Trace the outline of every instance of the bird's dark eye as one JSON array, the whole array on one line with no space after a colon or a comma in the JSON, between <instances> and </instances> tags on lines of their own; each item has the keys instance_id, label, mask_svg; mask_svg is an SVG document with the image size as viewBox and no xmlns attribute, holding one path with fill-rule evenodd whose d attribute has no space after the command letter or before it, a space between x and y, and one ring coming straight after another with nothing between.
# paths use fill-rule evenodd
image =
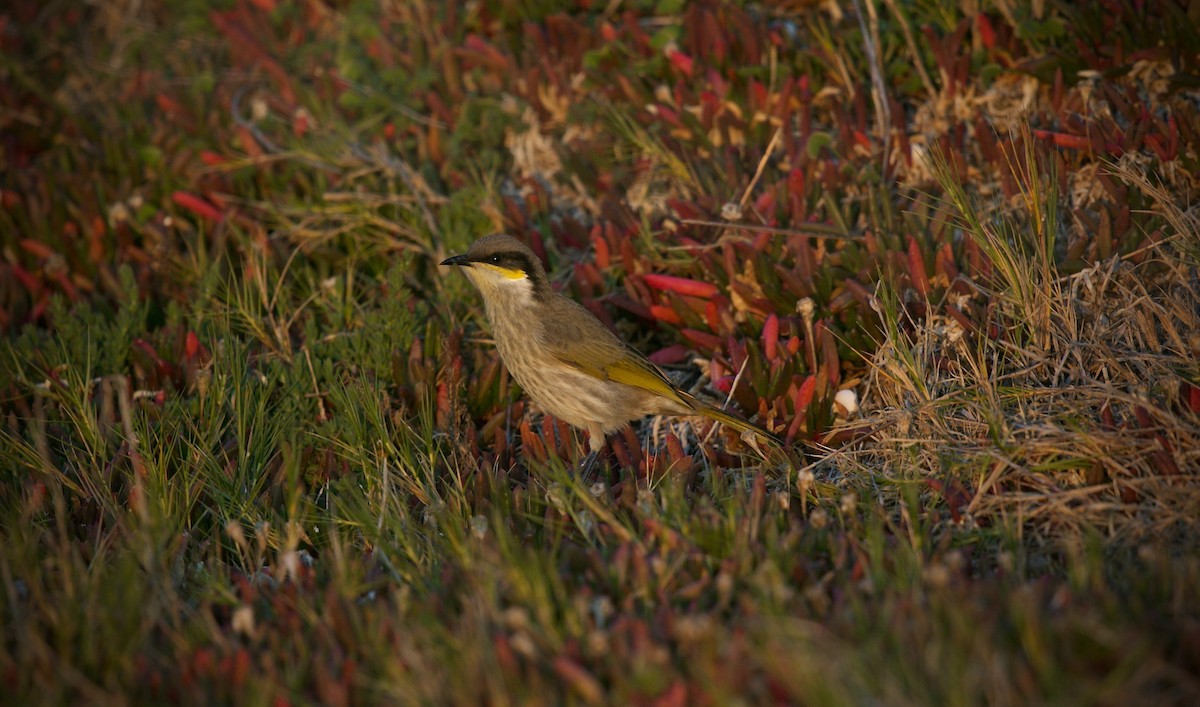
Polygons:
<instances>
[{"instance_id":1,"label":"bird's dark eye","mask_svg":"<svg viewBox=\"0 0 1200 707\"><path fill-rule=\"evenodd\" d=\"M500 256L496 255L494 255L489 259L491 263L495 264L499 264L500 260Z\"/></svg>"}]
</instances>

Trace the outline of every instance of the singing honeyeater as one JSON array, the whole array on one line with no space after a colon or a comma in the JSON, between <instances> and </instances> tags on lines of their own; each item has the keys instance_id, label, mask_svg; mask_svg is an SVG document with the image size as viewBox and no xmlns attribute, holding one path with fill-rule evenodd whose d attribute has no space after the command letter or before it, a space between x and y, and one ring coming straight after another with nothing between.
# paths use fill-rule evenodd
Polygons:
<instances>
[{"instance_id":1,"label":"singing honeyeater","mask_svg":"<svg viewBox=\"0 0 1200 707\"><path fill-rule=\"evenodd\" d=\"M781 440L767 430L717 409L676 388L648 359L621 341L583 306L553 290L539 258L515 237L495 233L478 239L465 254L444 259L442 265L460 266L481 293L496 345L511 375L542 410L571 425L588 431L591 452L582 465L585 470L595 463L608 435L624 427L631 421L651 414L702 415L743 431L756 433L782 446Z\"/></svg>"}]
</instances>

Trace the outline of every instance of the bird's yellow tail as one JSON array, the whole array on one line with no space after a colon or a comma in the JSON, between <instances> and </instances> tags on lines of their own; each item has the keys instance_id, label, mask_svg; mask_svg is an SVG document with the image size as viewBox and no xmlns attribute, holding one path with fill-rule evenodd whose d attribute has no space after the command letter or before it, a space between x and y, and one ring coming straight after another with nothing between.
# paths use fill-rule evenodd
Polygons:
<instances>
[{"instance_id":1,"label":"bird's yellow tail","mask_svg":"<svg viewBox=\"0 0 1200 707\"><path fill-rule=\"evenodd\" d=\"M694 404L694 408L697 413L743 432L751 432L768 440L782 449L786 447L784 440L771 432L760 426L720 410L710 405L691 399Z\"/></svg>"}]
</instances>

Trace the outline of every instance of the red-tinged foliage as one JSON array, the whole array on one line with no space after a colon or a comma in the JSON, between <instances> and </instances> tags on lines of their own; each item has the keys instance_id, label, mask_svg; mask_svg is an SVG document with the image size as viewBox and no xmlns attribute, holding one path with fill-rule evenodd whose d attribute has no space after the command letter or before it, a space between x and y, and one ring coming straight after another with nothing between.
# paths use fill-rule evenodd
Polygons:
<instances>
[{"instance_id":1,"label":"red-tinged foliage","mask_svg":"<svg viewBox=\"0 0 1200 707\"><path fill-rule=\"evenodd\" d=\"M966 332L975 332L976 328L975 323L960 310L957 306L950 304L945 304L945 313L959 323Z\"/></svg>"},{"instance_id":2,"label":"red-tinged foliage","mask_svg":"<svg viewBox=\"0 0 1200 707\"><path fill-rule=\"evenodd\" d=\"M775 361L778 357L779 325L779 319L776 314L771 314L767 318L764 324L762 335L763 350L765 356L768 361Z\"/></svg>"},{"instance_id":3,"label":"red-tinged foliage","mask_svg":"<svg viewBox=\"0 0 1200 707\"><path fill-rule=\"evenodd\" d=\"M836 390L841 378L841 371L840 358L837 347L837 342L833 332L822 320L815 329L820 340L823 358L822 367L831 388Z\"/></svg>"},{"instance_id":4,"label":"red-tinged foliage","mask_svg":"<svg viewBox=\"0 0 1200 707\"><path fill-rule=\"evenodd\" d=\"M0 206L7 210L14 210L21 205L21 200L19 194L12 190L0 189Z\"/></svg>"},{"instance_id":5,"label":"red-tinged foliage","mask_svg":"<svg viewBox=\"0 0 1200 707\"><path fill-rule=\"evenodd\" d=\"M798 388L793 385L795 392L793 398L794 416L788 427L784 439L790 445L796 440L801 428L806 422L808 409L814 397L817 386L817 377L813 375L808 375ZM808 430L810 434L818 431Z\"/></svg>"},{"instance_id":6,"label":"red-tinged foliage","mask_svg":"<svg viewBox=\"0 0 1200 707\"><path fill-rule=\"evenodd\" d=\"M1034 135L1041 139L1048 140L1058 147L1081 150L1093 150L1094 146L1093 139L1087 136L1073 135L1063 133L1044 130L1033 130Z\"/></svg>"},{"instance_id":7,"label":"red-tinged foliage","mask_svg":"<svg viewBox=\"0 0 1200 707\"><path fill-rule=\"evenodd\" d=\"M576 662L565 656L559 656L553 658L552 665L554 671L568 686L577 695L587 703L596 703L602 700L604 695L604 689L598 680L588 671Z\"/></svg>"},{"instance_id":8,"label":"red-tinged foliage","mask_svg":"<svg viewBox=\"0 0 1200 707\"><path fill-rule=\"evenodd\" d=\"M598 223L592 227L590 234L591 241L594 249L594 257L596 266L602 270L607 269L610 265L610 253L608 241L603 234L603 227Z\"/></svg>"},{"instance_id":9,"label":"red-tinged foliage","mask_svg":"<svg viewBox=\"0 0 1200 707\"><path fill-rule=\"evenodd\" d=\"M212 223L219 223L224 219L224 215L214 206L203 198L184 191L175 191L171 197L173 202L203 219Z\"/></svg>"},{"instance_id":10,"label":"red-tinged foliage","mask_svg":"<svg viewBox=\"0 0 1200 707\"><path fill-rule=\"evenodd\" d=\"M310 122L307 114L303 112L297 112L292 121L292 132L294 137L299 138L304 138L308 133L310 129Z\"/></svg>"},{"instance_id":11,"label":"red-tinged foliage","mask_svg":"<svg viewBox=\"0 0 1200 707\"><path fill-rule=\"evenodd\" d=\"M705 216L705 210L698 205L689 201L677 198L667 198L667 207L678 216L684 219L698 219Z\"/></svg>"},{"instance_id":12,"label":"red-tinged foliage","mask_svg":"<svg viewBox=\"0 0 1200 707\"><path fill-rule=\"evenodd\" d=\"M185 356L190 359L198 358L203 348L197 335L192 331L188 331L185 337Z\"/></svg>"},{"instance_id":13,"label":"red-tinged foliage","mask_svg":"<svg viewBox=\"0 0 1200 707\"><path fill-rule=\"evenodd\" d=\"M1186 399L1188 407L1192 413L1200 414L1200 387L1186 382L1183 386L1186 394Z\"/></svg>"},{"instance_id":14,"label":"red-tinged foliage","mask_svg":"<svg viewBox=\"0 0 1200 707\"><path fill-rule=\"evenodd\" d=\"M618 38L618 33L616 28L608 21L605 21L600 24L600 35L604 42L615 42Z\"/></svg>"},{"instance_id":15,"label":"red-tinged foliage","mask_svg":"<svg viewBox=\"0 0 1200 707\"><path fill-rule=\"evenodd\" d=\"M250 29L249 25L258 28L262 25L246 11L243 6L235 10L224 12L214 10L209 13L210 20L216 29L224 35L233 49L239 53L247 62L263 69L273 80L280 99L289 112L296 106L296 96L290 76L262 44L256 31Z\"/></svg>"},{"instance_id":16,"label":"red-tinged foliage","mask_svg":"<svg viewBox=\"0 0 1200 707\"><path fill-rule=\"evenodd\" d=\"M716 285L676 276L649 273L642 276L643 280L649 285L656 289L674 292L682 295L707 299L717 295L719 291Z\"/></svg>"},{"instance_id":17,"label":"red-tinged foliage","mask_svg":"<svg viewBox=\"0 0 1200 707\"><path fill-rule=\"evenodd\" d=\"M908 242L908 271L912 285L918 294L925 298L929 298L931 287L925 266L922 252L915 239L910 236Z\"/></svg>"},{"instance_id":18,"label":"red-tinged foliage","mask_svg":"<svg viewBox=\"0 0 1200 707\"><path fill-rule=\"evenodd\" d=\"M694 68L694 62L691 57L677 50L671 50L667 55L671 65L685 76L691 78Z\"/></svg>"},{"instance_id":19,"label":"red-tinged foliage","mask_svg":"<svg viewBox=\"0 0 1200 707\"><path fill-rule=\"evenodd\" d=\"M481 67L499 73L510 71L511 63L508 57L485 39L475 34L468 34L465 40L464 46L456 50L456 55L466 60L464 65L468 68Z\"/></svg>"},{"instance_id":20,"label":"red-tinged foliage","mask_svg":"<svg viewBox=\"0 0 1200 707\"><path fill-rule=\"evenodd\" d=\"M953 478L945 481L938 479L929 478L924 480L924 485L941 495L953 522L958 523L963 521L963 511L970 503L972 495L968 489L960 480Z\"/></svg>"},{"instance_id":21,"label":"red-tinged foliage","mask_svg":"<svg viewBox=\"0 0 1200 707\"><path fill-rule=\"evenodd\" d=\"M656 320L663 323L678 325L682 323L682 319L676 311L670 307L659 305L650 305L649 310L652 317Z\"/></svg>"},{"instance_id":22,"label":"red-tinged foliage","mask_svg":"<svg viewBox=\"0 0 1200 707\"><path fill-rule=\"evenodd\" d=\"M707 324L712 331L722 331L721 305L714 301L710 301L706 303L704 316Z\"/></svg>"},{"instance_id":23,"label":"red-tinged foliage","mask_svg":"<svg viewBox=\"0 0 1200 707\"><path fill-rule=\"evenodd\" d=\"M155 98L158 108L169 116L175 119L186 119L188 116L186 109L176 100L162 93L157 93Z\"/></svg>"},{"instance_id":24,"label":"red-tinged foliage","mask_svg":"<svg viewBox=\"0 0 1200 707\"><path fill-rule=\"evenodd\" d=\"M22 249L38 258L50 259L57 256L54 250L45 244L31 239L22 239L19 243Z\"/></svg>"}]
</instances>

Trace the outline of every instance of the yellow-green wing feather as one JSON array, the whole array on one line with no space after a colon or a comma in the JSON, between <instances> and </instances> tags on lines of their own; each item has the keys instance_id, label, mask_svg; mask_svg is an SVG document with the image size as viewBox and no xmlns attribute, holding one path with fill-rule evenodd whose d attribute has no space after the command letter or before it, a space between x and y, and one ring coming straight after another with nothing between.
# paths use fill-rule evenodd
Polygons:
<instances>
[{"instance_id":1,"label":"yellow-green wing feather","mask_svg":"<svg viewBox=\"0 0 1200 707\"><path fill-rule=\"evenodd\" d=\"M606 376L609 380L645 390L686 406L692 407L689 403L675 388L656 367L637 353L630 351L630 355L605 367L604 371Z\"/></svg>"},{"instance_id":2,"label":"yellow-green wing feather","mask_svg":"<svg viewBox=\"0 0 1200 707\"><path fill-rule=\"evenodd\" d=\"M585 308L565 298L557 298L548 305L548 320L542 343L549 352L562 362L593 377L627 385L658 395L687 407L693 407L692 403L680 393L674 387L658 369L641 354L625 345Z\"/></svg>"}]
</instances>

